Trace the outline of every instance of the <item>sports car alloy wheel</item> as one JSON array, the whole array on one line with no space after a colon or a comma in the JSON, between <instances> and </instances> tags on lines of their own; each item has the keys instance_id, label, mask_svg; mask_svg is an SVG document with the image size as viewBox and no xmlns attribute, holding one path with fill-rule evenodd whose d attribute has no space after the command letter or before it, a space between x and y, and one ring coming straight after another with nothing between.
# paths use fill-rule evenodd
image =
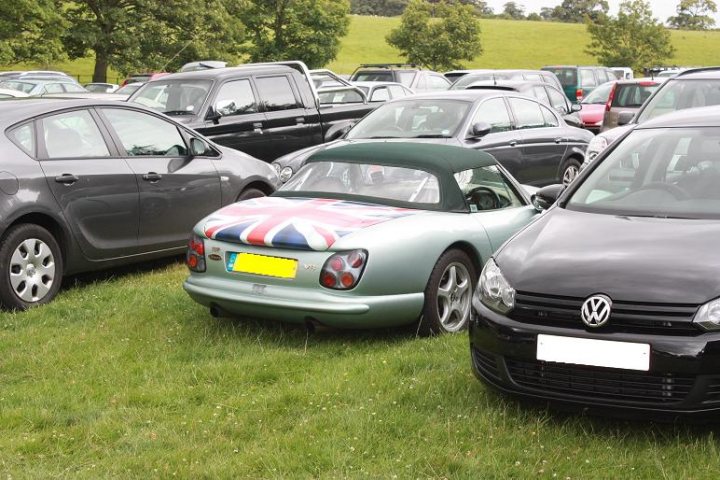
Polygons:
<instances>
[{"instance_id":1,"label":"sports car alloy wheel","mask_svg":"<svg viewBox=\"0 0 720 480\"><path fill-rule=\"evenodd\" d=\"M34 238L29 238L18 245L11 257L9 268L10 283L16 295L25 302L29 303L41 301L51 290L55 277L56 268L53 254L49 246L41 240Z\"/></svg>"},{"instance_id":2,"label":"sports car alloy wheel","mask_svg":"<svg viewBox=\"0 0 720 480\"><path fill-rule=\"evenodd\" d=\"M452 333L462 330L467 327L470 316L472 292L477 279L473 262L464 251L457 249L451 249L441 255L434 267L425 290L425 303L417 332L423 335L445 333Z\"/></svg>"},{"instance_id":3,"label":"sports car alloy wheel","mask_svg":"<svg viewBox=\"0 0 720 480\"><path fill-rule=\"evenodd\" d=\"M444 329L449 332L454 332L459 330L465 326L469 317L470 311L472 291L470 275L466 267L462 263L454 262L447 266L442 276L438 290L437 300L438 318Z\"/></svg>"}]
</instances>

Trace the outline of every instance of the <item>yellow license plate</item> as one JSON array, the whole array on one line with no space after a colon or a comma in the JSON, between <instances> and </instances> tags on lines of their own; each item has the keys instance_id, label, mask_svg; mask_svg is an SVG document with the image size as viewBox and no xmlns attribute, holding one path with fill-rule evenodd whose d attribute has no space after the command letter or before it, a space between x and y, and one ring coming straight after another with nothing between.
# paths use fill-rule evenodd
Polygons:
<instances>
[{"instance_id":1,"label":"yellow license plate","mask_svg":"<svg viewBox=\"0 0 720 480\"><path fill-rule=\"evenodd\" d=\"M297 270L297 260L285 258L260 255L249 253L233 253L229 255L227 267L229 271L291 279L295 278Z\"/></svg>"}]
</instances>

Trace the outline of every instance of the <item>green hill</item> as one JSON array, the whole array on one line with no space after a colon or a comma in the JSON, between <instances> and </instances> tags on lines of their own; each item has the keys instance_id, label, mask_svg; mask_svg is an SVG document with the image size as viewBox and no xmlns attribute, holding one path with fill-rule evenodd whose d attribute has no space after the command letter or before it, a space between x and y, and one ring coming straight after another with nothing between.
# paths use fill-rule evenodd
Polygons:
<instances>
[{"instance_id":1,"label":"green hill","mask_svg":"<svg viewBox=\"0 0 720 480\"><path fill-rule=\"evenodd\" d=\"M583 52L589 39L584 24L483 19L481 23L484 53L466 66L480 68L536 68L550 64L595 64L597 60ZM340 73L350 73L361 63L377 63L402 61L398 51L386 44L385 37L390 30L399 23L399 18L360 16L353 15L349 34L343 39L340 54L328 67ZM672 31L672 39L677 51L671 64L700 66L720 64L720 31L699 32L695 31ZM42 67L62 70L80 77L81 81L89 81L93 66L92 59L82 59L77 61ZM31 65L16 65L3 68L37 68ZM115 80L116 74L111 72L109 80Z\"/></svg>"}]
</instances>

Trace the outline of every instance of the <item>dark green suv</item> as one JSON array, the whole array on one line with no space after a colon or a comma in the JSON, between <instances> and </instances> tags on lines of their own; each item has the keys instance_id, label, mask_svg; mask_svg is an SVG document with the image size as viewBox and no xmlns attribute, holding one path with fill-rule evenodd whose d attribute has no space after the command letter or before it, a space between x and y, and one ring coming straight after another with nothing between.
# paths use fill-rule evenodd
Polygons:
<instances>
[{"instance_id":1,"label":"dark green suv","mask_svg":"<svg viewBox=\"0 0 720 480\"><path fill-rule=\"evenodd\" d=\"M563 88L565 95L573 102L579 102L599 85L617 79L613 72L608 67L598 66L546 66L541 69L555 74L558 78Z\"/></svg>"}]
</instances>

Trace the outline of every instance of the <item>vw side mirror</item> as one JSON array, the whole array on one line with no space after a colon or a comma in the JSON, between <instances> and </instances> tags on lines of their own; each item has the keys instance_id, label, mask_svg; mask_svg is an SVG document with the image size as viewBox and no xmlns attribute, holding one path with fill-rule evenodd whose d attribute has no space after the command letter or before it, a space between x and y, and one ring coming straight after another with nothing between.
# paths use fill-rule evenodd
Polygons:
<instances>
[{"instance_id":1,"label":"vw side mirror","mask_svg":"<svg viewBox=\"0 0 720 480\"><path fill-rule=\"evenodd\" d=\"M580 112L582 109L582 104L580 103L573 103L571 106L571 112Z\"/></svg>"},{"instance_id":2,"label":"vw side mirror","mask_svg":"<svg viewBox=\"0 0 720 480\"><path fill-rule=\"evenodd\" d=\"M531 198L532 203L536 210L540 212L549 209L556 201L564 189L564 185L560 184L553 184L539 189Z\"/></svg>"},{"instance_id":3,"label":"vw side mirror","mask_svg":"<svg viewBox=\"0 0 720 480\"><path fill-rule=\"evenodd\" d=\"M635 113L630 111L621 111L618 115L618 126L621 126L629 124L633 119L635 115Z\"/></svg>"}]
</instances>

